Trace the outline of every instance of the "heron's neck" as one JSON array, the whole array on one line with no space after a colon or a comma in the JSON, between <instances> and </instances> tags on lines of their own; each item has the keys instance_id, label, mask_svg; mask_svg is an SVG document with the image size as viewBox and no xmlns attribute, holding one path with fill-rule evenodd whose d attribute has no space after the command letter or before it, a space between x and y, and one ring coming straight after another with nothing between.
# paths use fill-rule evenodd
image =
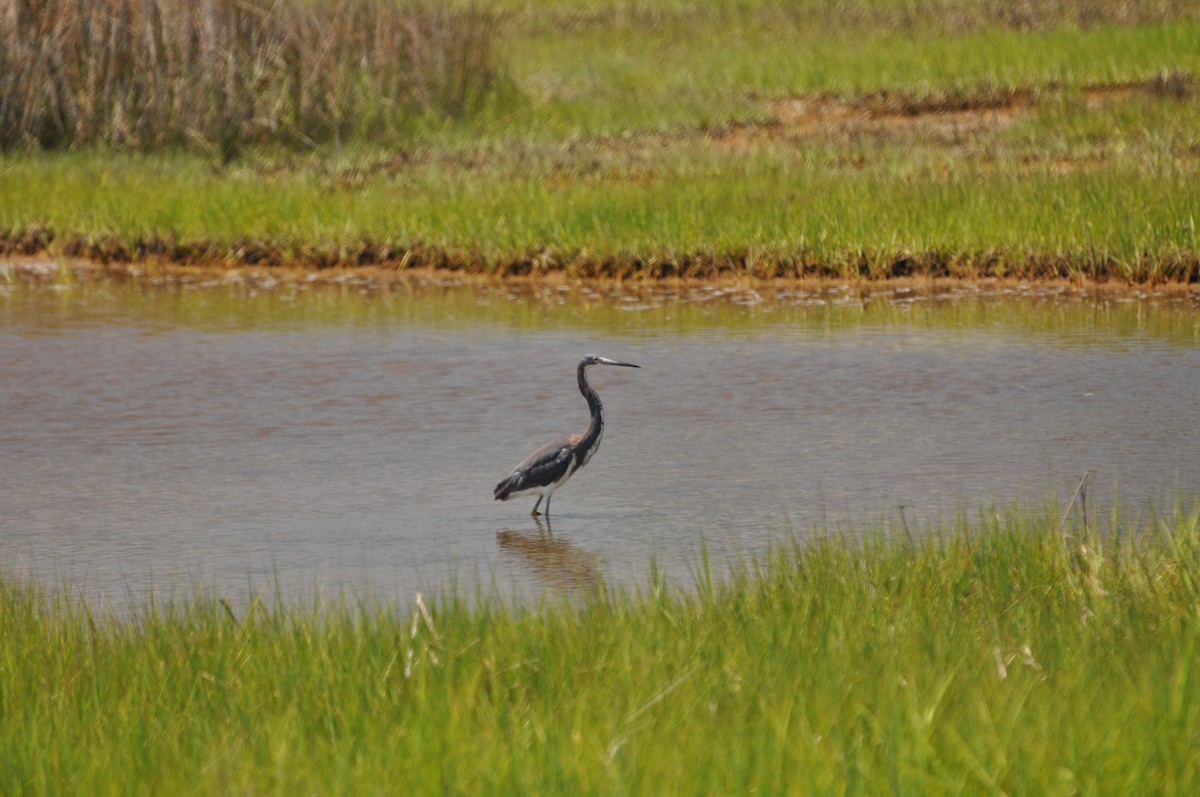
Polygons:
<instances>
[{"instance_id":1,"label":"heron's neck","mask_svg":"<svg viewBox=\"0 0 1200 797\"><path fill-rule=\"evenodd\" d=\"M603 407L598 395L587 382L584 365L580 365L578 369L578 383L580 391L587 401L591 417L587 430L584 435L584 442L589 443L602 432L603 421L602 416Z\"/></svg>"}]
</instances>

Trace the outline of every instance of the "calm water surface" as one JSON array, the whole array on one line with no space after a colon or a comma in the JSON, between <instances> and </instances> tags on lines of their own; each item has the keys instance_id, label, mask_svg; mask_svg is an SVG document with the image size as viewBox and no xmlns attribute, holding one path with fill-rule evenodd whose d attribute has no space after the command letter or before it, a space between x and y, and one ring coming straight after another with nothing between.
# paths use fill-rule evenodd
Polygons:
<instances>
[{"instance_id":1,"label":"calm water surface","mask_svg":"<svg viewBox=\"0 0 1200 797\"><path fill-rule=\"evenodd\" d=\"M1200 314L1186 305L1052 298L961 298L949 301L792 295L596 296L585 291L522 293L481 287L377 294L342 288L151 287L110 284L51 287L16 283L0 293L0 569L64 584L113 603L210 589L237 601L276 584L294 599L347 593L405 602L417 591L486 589L523 598L598 583L645 584L652 561L685 581L706 547L716 567L760 555L779 541L852 526L883 534L982 511L989 505L1065 506L1082 472L1090 471L1089 505L1100 512L1117 497L1126 514L1144 518L1200 491ZM643 369L592 369L608 422L602 451L555 496L552 535L529 516L534 498L495 503L491 489L535 444L585 427L588 411L574 384L575 361L589 351L639 363Z\"/></svg>"}]
</instances>

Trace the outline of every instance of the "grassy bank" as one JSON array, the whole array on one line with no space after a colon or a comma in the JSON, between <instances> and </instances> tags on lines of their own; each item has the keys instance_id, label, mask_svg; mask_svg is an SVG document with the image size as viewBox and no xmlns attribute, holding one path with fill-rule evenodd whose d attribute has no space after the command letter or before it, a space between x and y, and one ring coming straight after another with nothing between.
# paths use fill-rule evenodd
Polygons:
<instances>
[{"instance_id":1,"label":"grassy bank","mask_svg":"<svg viewBox=\"0 0 1200 797\"><path fill-rule=\"evenodd\" d=\"M797 163L791 153L769 152L748 158L726 154L665 159L622 176L558 176L550 162L522 174L479 172L451 174L436 166L369 178L345 177L304 166L266 177L251 166L215 174L194 157L46 156L9 163L0 178L7 201L0 211L13 250L31 252L47 247L64 255L124 260L158 256L181 262L334 266L438 267L508 275L560 269L579 276L709 276L725 272L760 276L901 276L911 274L1195 281L1200 275L1196 208L1200 207L1200 171L1195 164L1149 163L1058 171L1053 163L1004 170L986 163L888 162L859 167Z\"/></svg>"},{"instance_id":2,"label":"grassy bank","mask_svg":"<svg viewBox=\"0 0 1200 797\"><path fill-rule=\"evenodd\" d=\"M921 542L833 541L787 549L719 585L700 573L695 589L679 590L653 580L637 594L598 594L581 602L518 610L487 599L473 608L452 599L432 601L403 614L361 603L318 610L257 606L239 618L217 601L143 609L133 621L96 616L77 602L5 581L0 588L0 791L32 794L140 792L500 793L1095 794L1192 794L1200 785L1200 679L1197 674L1200 633L1200 515L1192 513L1141 530L1135 540L1099 542L1075 528L1060 536L1056 518L1009 514L935 533Z\"/></svg>"},{"instance_id":3,"label":"grassy bank","mask_svg":"<svg viewBox=\"0 0 1200 797\"><path fill-rule=\"evenodd\" d=\"M210 136L178 132L176 149L76 147L74 151L10 148L0 159L0 236L6 249L128 260L155 256L179 262L413 266L432 265L494 274L559 269L582 276L753 274L757 276L888 276L904 274L1112 278L1142 281L1200 281L1196 210L1200 205L1200 18L1192 4L1144 0L1007 5L986 0L855 0L837 4L727 1L703 6L657 0L636 3L524 3L490 0L461 10L495 22L485 85L504 84L468 112L409 112L412 102L388 101L389 118L351 109L343 121L306 122L289 112L290 133L240 140L235 159ZM375 96L364 76L353 97Z\"/></svg>"}]
</instances>

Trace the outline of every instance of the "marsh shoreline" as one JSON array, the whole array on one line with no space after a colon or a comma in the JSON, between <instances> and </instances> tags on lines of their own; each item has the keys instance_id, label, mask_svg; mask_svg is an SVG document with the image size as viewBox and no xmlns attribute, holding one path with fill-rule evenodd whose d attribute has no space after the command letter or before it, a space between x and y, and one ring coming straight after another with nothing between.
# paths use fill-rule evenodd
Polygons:
<instances>
[{"instance_id":1,"label":"marsh shoreline","mask_svg":"<svg viewBox=\"0 0 1200 797\"><path fill-rule=\"evenodd\" d=\"M583 275L565 268L544 268L521 273L438 266L396 266L384 264L321 267L301 262L275 266L242 264L215 259L188 264L159 257L124 261L58 256L45 251L32 254L0 254L0 276L8 281L39 285L112 282L145 284L149 286L238 286L264 290L291 285L341 285L380 291L494 286L519 293L549 290L564 292L580 289L614 298L651 293L661 298L684 297L697 291L719 291L734 298L741 294L752 295L755 303L777 299L779 294L819 297L852 295L863 299L879 297L942 299L1012 297L1186 302L1200 309L1200 281L1143 280L1046 277L952 276L923 273L903 276L817 275L763 277L747 271L723 270L705 276L655 276L645 271L606 277Z\"/></svg>"}]
</instances>

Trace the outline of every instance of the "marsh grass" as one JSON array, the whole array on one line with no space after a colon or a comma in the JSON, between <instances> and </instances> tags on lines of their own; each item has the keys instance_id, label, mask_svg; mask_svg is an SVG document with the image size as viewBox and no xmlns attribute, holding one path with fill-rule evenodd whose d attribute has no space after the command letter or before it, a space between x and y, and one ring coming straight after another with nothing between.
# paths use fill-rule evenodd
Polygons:
<instances>
[{"instance_id":1,"label":"marsh grass","mask_svg":"<svg viewBox=\"0 0 1200 797\"><path fill-rule=\"evenodd\" d=\"M777 3L718 4L713 8L665 11L637 14L597 14L576 25L565 11L562 24L553 24L554 14L506 28L521 45L504 48L506 60L529 102L506 115L509 132L536 138L559 139L590 135L620 135L632 130L670 130L719 127L733 122L766 119L762 99L830 95L850 98L885 93L916 108L942 96L977 102L1054 85L1073 88L1150 79L1162 72L1200 73L1200 16L1194 7L1160 15L1149 2L1136 4L1147 11L1145 23L1116 23L1119 14L1092 26L1068 23L1070 4L1057 4L1064 15L1041 14L1045 24L1029 27L1002 24L982 10L986 3L970 1L955 4L972 24L950 25L935 13L936 4L871 2L781 4Z\"/></svg>"},{"instance_id":2,"label":"marsh grass","mask_svg":"<svg viewBox=\"0 0 1200 797\"><path fill-rule=\"evenodd\" d=\"M598 591L582 602L516 607L491 598L468 604L449 596L401 611L364 600L300 608L273 603L233 614L216 599L151 606L126 619L92 613L84 602L5 579L0 586L0 791L44 795L137 792L505 793L1088 794L1192 794L1200 784L1200 763L1193 754L1200 736L1200 514L1179 512L1131 532L1101 539L1074 526L1056 535L1059 518L1016 511L986 514L913 538L892 541L870 533L787 546L724 579L709 578L702 566L692 588L668 584L657 573L638 591Z\"/></svg>"},{"instance_id":3,"label":"marsh grass","mask_svg":"<svg viewBox=\"0 0 1200 797\"><path fill-rule=\"evenodd\" d=\"M748 19L765 20L774 28L789 23L798 27L821 30L850 28L882 30L931 29L950 32L976 30L987 27L1032 30L1069 26L1083 28L1107 25L1139 25L1200 16L1189 0L1077 0L1068 4L1058 0L1025 0L1016 4L999 0L716 0L701 5L681 0L638 0L616 3L611 0L539 0L535 4L522 0L487 0L487 6L501 13L521 17L521 29L549 29L566 34L583 28L616 27L640 28L687 25L704 19L729 23Z\"/></svg>"},{"instance_id":4,"label":"marsh grass","mask_svg":"<svg viewBox=\"0 0 1200 797\"><path fill-rule=\"evenodd\" d=\"M19 36L0 58L28 49L33 72L0 72L21 101L0 102L0 117L17 118L10 141L75 147L70 153L15 147L0 157L0 251L39 252L126 262L153 259L213 265L438 266L494 274L561 272L580 277L884 277L914 275L1196 282L1200 277L1196 214L1200 143L1200 12L1177 0L1108 0L1074 4L1037 0L1013 6L988 0L848 0L838 3L735 0L698 4L674 0L451 3L438 13L366 0L271 5L292 22L250 26L237 57L197 46L216 69L142 68L154 36L127 41L72 69L102 87L57 91L55 58L70 58L37 37ZM204 22L182 18L229 2L107 0L143 28L142 9L181 3L170 24L200 33ZM187 106L171 75L227 99ZM419 39L431 41L412 71L404 68L412 13ZM76 137L145 149L135 153L75 143ZM409 124L430 106L438 124ZM45 8L67 9L80 0L46 0ZM84 124L76 114L91 103L99 110ZM232 15L258 13L253 2ZM238 97L266 104L250 110Z\"/></svg>"},{"instance_id":5,"label":"marsh grass","mask_svg":"<svg viewBox=\"0 0 1200 797\"><path fill-rule=\"evenodd\" d=\"M885 144L870 138L802 148L768 144L760 152L663 152L650 164L635 154L594 152L588 171L563 173L555 158L496 159L490 167L464 170L438 161L362 177L314 164L264 172L251 163L217 174L201 159L55 155L11 161L0 171L0 225L13 248L53 246L63 253L123 261L159 257L187 263L437 266L501 274L562 270L576 276L712 276L719 273L773 276L879 277L908 275L1119 278L1143 281L1192 280L1199 275L1194 209L1200 205L1196 164L1172 159L1173 138L1144 139L1131 118L1128 138L1111 124L1101 140L1091 136L1090 127L1040 125L1002 131L986 143L913 151L903 138Z\"/></svg>"},{"instance_id":6,"label":"marsh grass","mask_svg":"<svg viewBox=\"0 0 1200 797\"><path fill-rule=\"evenodd\" d=\"M247 144L276 141L310 145L351 136L397 141L417 116L427 113L460 118L482 103L499 82L492 26L486 12L366 0L327 0L311 3L283 3L266 0L17 0L6 5L0 30L0 147L30 144L52 148L97 144L143 148L200 144L228 160Z\"/></svg>"}]
</instances>

